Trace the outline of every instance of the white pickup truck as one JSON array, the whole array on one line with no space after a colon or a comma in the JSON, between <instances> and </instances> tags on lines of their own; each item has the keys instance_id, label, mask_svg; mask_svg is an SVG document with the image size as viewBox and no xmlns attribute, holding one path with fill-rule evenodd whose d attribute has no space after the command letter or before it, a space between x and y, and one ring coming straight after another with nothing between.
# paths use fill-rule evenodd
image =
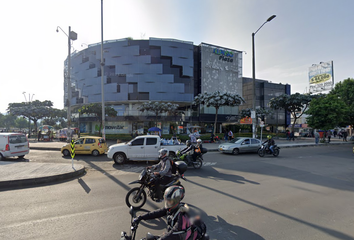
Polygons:
<instances>
[{"instance_id":1,"label":"white pickup truck","mask_svg":"<svg viewBox=\"0 0 354 240\"><path fill-rule=\"evenodd\" d=\"M174 155L177 151L182 149L186 147L186 145L162 145L160 137L156 135L143 135L137 137L130 141L125 143L121 143L112 145L108 148L107 157L113 159L116 164L122 164L128 160L137 161L154 161L158 160L158 151L163 148L170 150L170 155Z\"/></svg>"}]
</instances>

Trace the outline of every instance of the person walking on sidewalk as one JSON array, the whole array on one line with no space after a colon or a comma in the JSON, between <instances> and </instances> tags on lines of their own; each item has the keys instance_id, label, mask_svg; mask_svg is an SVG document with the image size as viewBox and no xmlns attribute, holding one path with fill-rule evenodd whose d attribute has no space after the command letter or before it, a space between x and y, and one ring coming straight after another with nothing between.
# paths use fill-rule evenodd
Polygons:
<instances>
[{"instance_id":1,"label":"person walking on sidewalk","mask_svg":"<svg viewBox=\"0 0 354 240\"><path fill-rule=\"evenodd\" d=\"M326 136L328 139L328 143L330 143L331 137L332 134L330 130L328 130L326 134Z\"/></svg>"},{"instance_id":2,"label":"person walking on sidewalk","mask_svg":"<svg viewBox=\"0 0 354 240\"><path fill-rule=\"evenodd\" d=\"M343 132L343 141L347 142L347 136L348 134L346 130L344 131Z\"/></svg>"},{"instance_id":3,"label":"person walking on sidewalk","mask_svg":"<svg viewBox=\"0 0 354 240\"><path fill-rule=\"evenodd\" d=\"M293 130L290 134L290 136L289 141L293 140L294 142L295 139L294 132Z\"/></svg>"},{"instance_id":4,"label":"person walking on sidewalk","mask_svg":"<svg viewBox=\"0 0 354 240\"><path fill-rule=\"evenodd\" d=\"M320 134L316 131L314 135L315 137L315 144L318 145L320 136Z\"/></svg>"}]
</instances>

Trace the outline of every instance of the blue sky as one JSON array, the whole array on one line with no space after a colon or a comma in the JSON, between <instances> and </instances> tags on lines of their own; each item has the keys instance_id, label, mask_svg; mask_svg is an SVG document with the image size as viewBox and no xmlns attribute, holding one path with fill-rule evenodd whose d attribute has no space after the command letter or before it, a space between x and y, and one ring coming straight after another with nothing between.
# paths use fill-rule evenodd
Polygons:
<instances>
[{"instance_id":1,"label":"blue sky","mask_svg":"<svg viewBox=\"0 0 354 240\"><path fill-rule=\"evenodd\" d=\"M150 37L169 38L190 41L197 45L203 42L243 51L243 76L252 77L252 34L274 13L277 17L262 27L255 37L256 55L256 77L274 82L291 84L292 92L304 93L309 87L308 70L311 65L323 62L333 61L335 83L354 75L354 32L352 28L354 21L354 1L350 0L128 0L104 0L104 41L129 37L136 39L146 39ZM33 100L51 100L56 108L63 108L63 65L68 53L67 46L67 38L64 33L55 31L58 25L67 33L69 25L78 35L78 40L73 42L73 48L78 51L84 49L89 44L101 42L101 0L14 0L0 2L0 17L2 32L0 39L1 53L1 81L0 112L5 113L9 103L26 101L22 93L34 94Z\"/></svg>"}]
</instances>

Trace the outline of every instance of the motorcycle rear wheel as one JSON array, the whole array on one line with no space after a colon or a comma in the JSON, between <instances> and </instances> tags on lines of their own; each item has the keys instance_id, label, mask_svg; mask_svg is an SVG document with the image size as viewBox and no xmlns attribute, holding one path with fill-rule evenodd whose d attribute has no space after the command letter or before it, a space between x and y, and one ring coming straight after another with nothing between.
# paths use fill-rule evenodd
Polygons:
<instances>
[{"instance_id":1,"label":"motorcycle rear wheel","mask_svg":"<svg viewBox=\"0 0 354 240\"><path fill-rule=\"evenodd\" d=\"M264 157L265 153L266 152L262 149L260 149L258 150L258 154L260 157Z\"/></svg>"},{"instance_id":2,"label":"motorcycle rear wheel","mask_svg":"<svg viewBox=\"0 0 354 240\"><path fill-rule=\"evenodd\" d=\"M199 158L197 158L197 160L193 162L193 167L196 169L200 169L202 167L203 163L203 161Z\"/></svg>"},{"instance_id":3,"label":"motorcycle rear wheel","mask_svg":"<svg viewBox=\"0 0 354 240\"><path fill-rule=\"evenodd\" d=\"M274 149L273 156L277 157L278 156L280 151L278 150L280 149Z\"/></svg>"},{"instance_id":4,"label":"motorcycle rear wheel","mask_svg":"<svg viewBox=\"0 0 354 240\"><path fill-rule=\"evenodd\" d=\"M137 196L137 195L140 189L139 187L134 187L136 188L132 188L127 194L125 199L126 203L126 204L130 209L131 205L134 209L140 209L145 203L147 199L147 195L145 191L143 189L141 194L138 199Z\"/></svg>"}]
</instances>

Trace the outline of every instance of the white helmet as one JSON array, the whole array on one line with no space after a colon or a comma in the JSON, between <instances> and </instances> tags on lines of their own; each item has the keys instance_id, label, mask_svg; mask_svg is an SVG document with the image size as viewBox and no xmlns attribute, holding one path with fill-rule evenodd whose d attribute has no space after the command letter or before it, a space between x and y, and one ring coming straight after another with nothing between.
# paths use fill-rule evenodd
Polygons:
<instances>
[{"instance_id":1,"label":"white helmet","mask_svg":"<svg viewBox=\"0 0 354 240\"><path fill-rule=\"evenodd\" d=\"M169 150L164 148L162 149L161 149L157 152L159 152L159 158L162 158L169 155Z\"/></svg>"},{"instance_id":2,"label":"white helmet","mask_svg":"<svg viewBox=\"0 0 354 240\"><path fill-rule=\"evenodd\" d=\"M197 143L202 143L202 141L203 140L199 139L198 138Z\"/></svg>"}]
</instances>

